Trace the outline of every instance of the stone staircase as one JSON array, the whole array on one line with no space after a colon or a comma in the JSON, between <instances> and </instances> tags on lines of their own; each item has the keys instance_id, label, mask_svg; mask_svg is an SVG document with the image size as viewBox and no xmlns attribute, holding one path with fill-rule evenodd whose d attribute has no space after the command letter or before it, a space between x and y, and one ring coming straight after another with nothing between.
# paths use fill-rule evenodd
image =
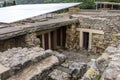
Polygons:
<instances>
[{"instance_id":1,"label":"stone staircase","mask_svg":"<svg viewBox=\"0 0 120 80\"><path fill-rule=\"evenodd\" d=\"M42 80L47 77L48 74L54 69L55 69L55 67L64 61L65 58L64 55L60 54L56 52L50 50L46 51L40 48L29 48L31 49L25 48L27 49L23 48L13 48L15 49L11 49L4 52L0 53L0 80ZM61 59L63 60L60 60Z\"/></svg>"}]
</instances>

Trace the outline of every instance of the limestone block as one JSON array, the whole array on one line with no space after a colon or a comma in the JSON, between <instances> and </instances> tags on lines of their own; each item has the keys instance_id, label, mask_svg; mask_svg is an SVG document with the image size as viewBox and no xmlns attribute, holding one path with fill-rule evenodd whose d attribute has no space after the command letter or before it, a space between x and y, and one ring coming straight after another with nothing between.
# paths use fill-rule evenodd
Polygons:
<instances>
[{"instance_id":1,"label":"limestone block","mask_svg":"<svg viewBox=\"0 0 120 80\"><path fill-rule=\"evenodd\" d=\"M47 53L51 53L50 54L55 56L59 59L60 63L62 63L66 60L66 56L56 51L48 50L44 51Z\"/></svg>"},{"instance_id":2,"label":"limestone block","mask_svg":"<svg viewBox=\"0 0 120 80\"><path fill-rule=\"evenodd\" d=\"M109 54L107 53L102 53L102 54L98 59L97 57L97 61L104 60L108 60L109 56Z\"/></svg>"},{"instance_id":3,"label":"limestone block","mask_svg":"<svg viewBox=\"0 0 120 80\"><path fill-rule=\"evenodd\" d=\"M54 71L49 74L49 75L52 79L59 80L69 80L69 78L68 74L59 70L55 69Z\"/></svg>"},{"instance_id":4,"label":"limestone block","mask_svg":"<svg viewBox=\"0 0 120 80\"><path fill-rule=\"evenodd\" d=\"M120 74L119 74L116 79L116 80L120 80Z\"/></svg>"},{"instance_id":5,"label":"limestone block","mask_svg":"<svg viewBox=\"0 0 120 80\"><path fill-rule=\"evenodd\" d=\"M10 75L10 68L8 68L4 67L1 63L0 66L0 80L6 80L9 76L10 78L11 73Z\"/></svg>"},{"instance_id":6,"label":"limestone block","mask_svg":"<svg viewBox=\"0 0 120 80\"><path fill-rule=\"evenodd\" d=\"M111 61L106 69L103 74L101 80L108 80L106 79L111 80L117 80L118 79L119 80L120 78L119 79L120 69L120 61Z\"/></svg>"},{"instance_id":7,"label":"limestone block","mask_svg":"<svg viewBox=\"0 0 120 80\"><path fill-rule=\"evenodd\" d=\"M28 34L25 36L25 40L26 42L28 47L31 47L40 45L41 42L39 38L38 39L36 33L30 33L32 34Z\"/></svg>"},{"instance_id":8,"label":"limestone block","mask_svg":"<svg viewBox=\"0 0 120 80\"><path fill-rule=\"evenodd\" d=\"M82 77L85 73L87 70L87 64L83 63L79 63L73 62L69 67L69 74L70 78L75 79L77 79L82 78Z\"/></svg>"},{"instance_id":9,"label":"limestone block","mask_svg":"<svg viewBox=\"0 0 120 80\"><path fill-rule=\"evenodd\" d=\"M108 46L105 51L106 53L113 54L116 52L117 48L116 47Z\"/></svg>"}]
</instances>

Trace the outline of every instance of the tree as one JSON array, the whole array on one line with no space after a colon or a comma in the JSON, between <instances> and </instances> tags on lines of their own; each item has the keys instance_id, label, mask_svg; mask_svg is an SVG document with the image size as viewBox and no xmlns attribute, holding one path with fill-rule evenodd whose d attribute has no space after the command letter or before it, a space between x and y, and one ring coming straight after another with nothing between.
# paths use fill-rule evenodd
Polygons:
<instances>
[{"instance_id":1,"label":"tree","mask_svg":"<svg viewBox=\"0 0 120 80\"><path fill-rule=\"evenodd\" d=\"M120 0L106 0L109 2L120 2Z\"/></svg>"},{"instance_id":2,"label":"tree","mask_svg":"<svg viewBox=\"0 0 120 80\"><path fill-rule=\"evenodd\" d=\"M15 0L13 1L13 5L17 5L16 4Z\"/></svg>"},{"instance_id":3,"label":"tree","mask_svg":"<svg viewBox=\"0 0 120 80\"><path fill-rule=\"evenodd\" d=\"M8 6L7 5L6 1L4 1L3 6L4 7Z\"/></svg>"},{"instance_id":4,"label":"tree","mask_svg":"<svg viewBox=\"0 0 120 80\"><path fill-rule=\"evenodd\" d=\"M80 8L85 9L95 9L96 3L95 5L95 0L84 0L82 4L81 3Z\"/></svg>"}]
</instances>

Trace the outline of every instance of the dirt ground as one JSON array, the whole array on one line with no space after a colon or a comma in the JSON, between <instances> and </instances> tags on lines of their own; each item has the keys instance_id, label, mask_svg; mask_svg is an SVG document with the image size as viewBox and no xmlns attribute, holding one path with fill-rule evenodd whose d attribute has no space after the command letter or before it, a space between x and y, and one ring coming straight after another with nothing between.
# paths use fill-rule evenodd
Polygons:
<instances>
[{"instance_id":1,"label":"dirt ground","mask_svg":"<svg viewBox=\"0 0 120 80\"><path fill-rule=\"evenodd\" d=\"M97 54L90 52L89 52L86 50L74 51L70 51L65 50L61 51L63 54L67 56L66 62L65 63L78 62L82 62L86 63L90 62L91 59L95 59L99 57L101 55L99 53L95 53Z\"/></svg>"},{"instance_id":2,"label":"dirt ground","mask_svg":"<svg viewBox=\"0 0 120 80\"><path fill-rule=\"evenodd\" d=\"M57 51L65 55L66 55L67 58L65 62L56 68L49 76L51 76L51 77L56 79L54 80L71 80L68 78L69 74L68 76L69 70L69 65L71 65L71 63L75 62L79 62L86 63L90 62L91 59L95 59L99 57L101 55L99 54L95 54L91 52L86 51L88 50L74 51L60 50Z\"/></svg>"}]
</instances>

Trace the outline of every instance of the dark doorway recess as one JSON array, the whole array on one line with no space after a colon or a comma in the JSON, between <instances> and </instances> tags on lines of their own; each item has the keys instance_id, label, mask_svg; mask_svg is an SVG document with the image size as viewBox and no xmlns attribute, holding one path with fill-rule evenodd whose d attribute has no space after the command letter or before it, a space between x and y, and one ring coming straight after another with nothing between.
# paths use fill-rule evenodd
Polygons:
<instances>
[{"instance_id":1,"label":"dark doorway recess","mask_svg":"<svg viewBox=\"0 0 120 80\"><path fill-rule=\"evenodd\" d=\"M55 32L53 30L51 33L50 31L51 43L51 49L54 49L55 43L55 36L54 38Z\"/></svg>"},{"instance_id":2,"label":"dark doorway recess","mask_svg":"<svg viewBox=\"0 0 120 80\"><path fill-rule=\"evenodd\" d=\"M44 35L44 39L45 43L44 41L45 46L45 50L49 49L49 42L48 33L45 33Z\"/></svg>"},{"instance_id":3,"label":"dark doorway recess","mask_svg":"<svg viewBox=\"0 0 120 80\"><path fill-rule=\"evenodd\" d=\"M61 46L61 29L58 29L57 32L57 46Z\"/></svg>"},{"instance_id":4,"label":"dark doorway recess","mask_svg":"<svg viewBox=\"0 0 120 80\"><path fill-rule=\"evenodd\" d=\"M63 40L62 39L62 44L63 48L65 48L66 38L66 27L62 27L62 36L63 34L62 38Z\"/></svg>"},{"instance_id":5,"label":"dark doorway recess","mask_svg":"<svg viewBox=\"0 0 120 80\"><path fill-rule=\"evenodd\" d=\"M89 33L87 32L83 32L83 48L88 49L89 43Z\"/></svg>"}]
</instances>

